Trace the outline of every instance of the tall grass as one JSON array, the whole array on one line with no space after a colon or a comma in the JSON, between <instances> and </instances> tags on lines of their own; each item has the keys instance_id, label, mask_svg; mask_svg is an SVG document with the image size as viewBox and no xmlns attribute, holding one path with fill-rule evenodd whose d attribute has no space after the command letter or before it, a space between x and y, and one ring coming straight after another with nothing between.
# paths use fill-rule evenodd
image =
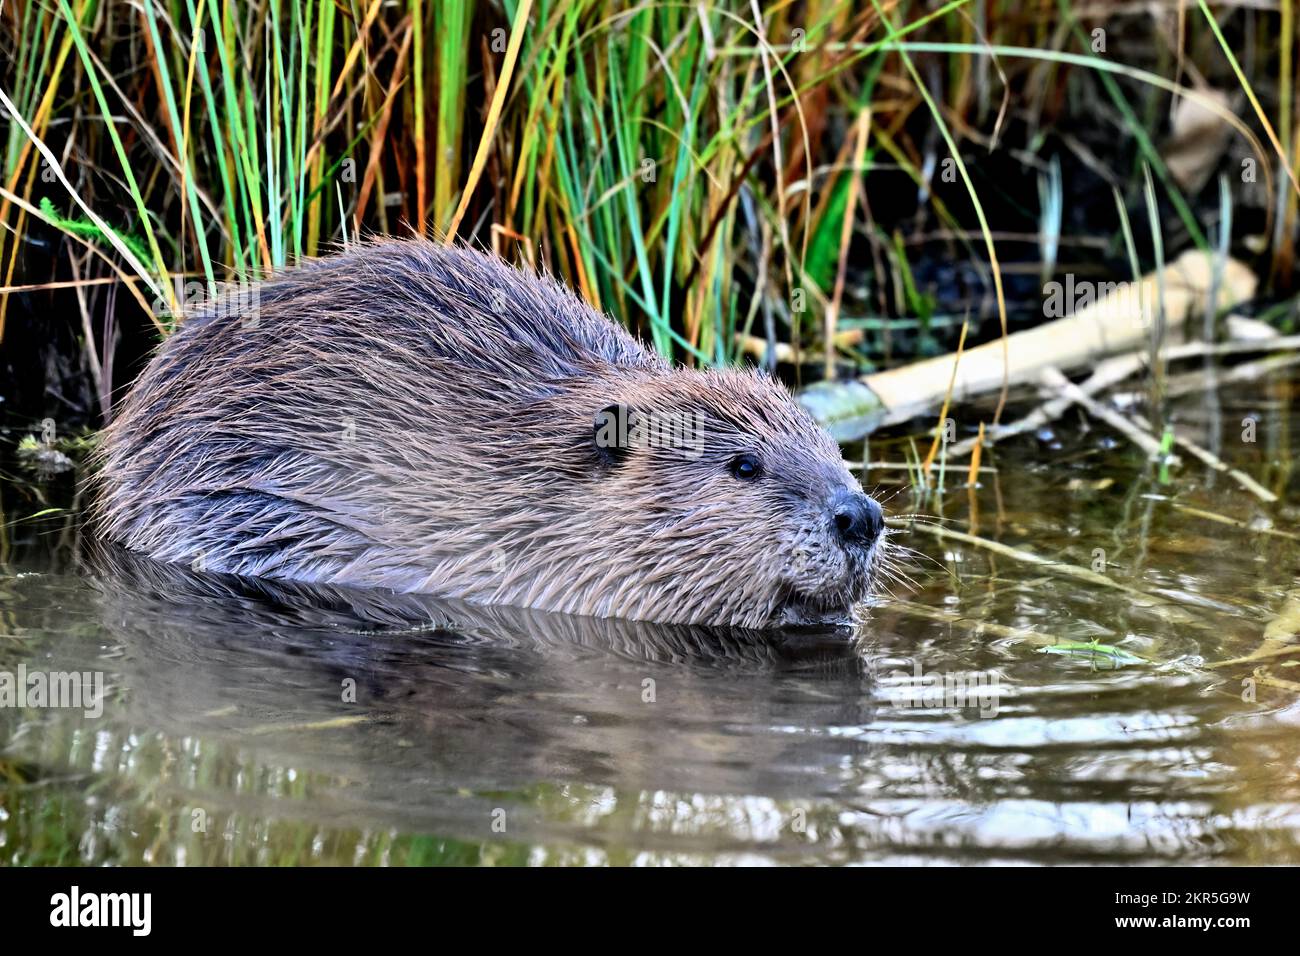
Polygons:
<instances>
[{"instance_id":1,"label":"tall grass","mask_svg":"<svg viewBox=\"0 0 1300 956\"><path fill-rule=\"evenodd\" d=\"M1219 4L1170 2L1181 18L1174 58L1161 23L1119 5L1090 7L1084 20L1070 4L956 0L932 7L909 0L691 3L680 0L614 4L601 0L136 0L7 0L0 8L0 87L13 107L0 146L0 342L15 290L34 291L60 271L57 258L32 257L31 237L60 232L94 252L79 280L120 283L156 314L172 311L179 278L210 282L267 272L366 232L414 232L489 245L511 259L554 270L591 302L644 334L664 354L702 366L807 354L823 370L905 359L921 348L954 347L961 316L935 316L935 252L918 237L938 231L979 276L986 337L1006 328L1001 259L1024 264L1042 250L1068 260L1082 214L1060 170L1062 154L1104 168L1098 205L1109 210L1112 187L1131 216L1157 216L1170 243L1205 245L1218 197L1185 195L1163 164L1158 108L1206 83L1238 92L1251 106L1241 119L1223 110L1237 135L1222 168L1249 154L1263 171L1269 270L1279 291L1289 286L1293 269L1300 125L1294 120L1294 3L1282 0L1276 12ZM1111 215L1100 227L1113 256L1124 262L1128 224ZM1061 231L1022 248L997 237L1045 223ZM1111 129L1109 153L1085 146L1079 123ZM981 168L997 158L1023 169L1024 189ZM1053 210L1036 209L1040 177L1051 172ZM1111 37L1105 53L1092 49L1097 28Z\"/></svg>"}]
</instances>

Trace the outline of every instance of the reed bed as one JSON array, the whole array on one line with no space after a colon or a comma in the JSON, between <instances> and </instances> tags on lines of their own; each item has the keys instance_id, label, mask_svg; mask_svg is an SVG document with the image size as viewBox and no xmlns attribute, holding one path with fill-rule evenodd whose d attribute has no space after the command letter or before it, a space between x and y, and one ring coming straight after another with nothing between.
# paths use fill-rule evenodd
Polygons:
<instances>
[{"instance_id":1,"label":"reed bed","mask_svg":"<svg viewBox=\"0 0 1300 956\"><path fill-rule=\"evenodd\" d=\"M1129 275L1189 247L1229 247L1258 265L1275 324L1291 331L1300 144L1295 97L1294 2L1161 3L962 0L943 2L611 2L579 0L4 0L0 5L0 338L7 412L100 420L148 347L172 328L186 301L225 280L254 277L374 234L417 234L492 248L511 260L550 270L667 355L694 365L769 364L796 382L897 364L989 338L1042 320L1042 284L1064 270ZM1199 106L1201 125L1190 127L1179 103Z\"/></svg>"}]
</instances>

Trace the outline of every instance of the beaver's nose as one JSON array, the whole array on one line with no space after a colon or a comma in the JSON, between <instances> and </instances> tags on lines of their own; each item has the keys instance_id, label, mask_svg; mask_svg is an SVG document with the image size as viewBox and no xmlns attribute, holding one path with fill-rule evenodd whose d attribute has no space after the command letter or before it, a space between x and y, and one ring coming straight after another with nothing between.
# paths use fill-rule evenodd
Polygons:
<instances>
[{"instance_id":1,"label":"beaver's nose","mask_svg":"<svg viewBox=\"0 0 1300 956\"><path fill-rule=\"evenodd\" d=\"M882 509L876 501L859 491L841 489L831 500L830 507L837 533L846 544L869 545L877 539L883 530L884 522Z\"/></svg>"}]
</instances>

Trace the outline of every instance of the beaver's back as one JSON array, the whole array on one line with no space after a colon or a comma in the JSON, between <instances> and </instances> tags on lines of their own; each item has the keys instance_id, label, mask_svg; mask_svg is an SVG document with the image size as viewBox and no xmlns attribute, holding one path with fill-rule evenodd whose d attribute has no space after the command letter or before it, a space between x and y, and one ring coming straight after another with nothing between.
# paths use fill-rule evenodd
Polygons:
<instances>
[{"instance_id":1,"label":"beaver's back","mask_svg":"<svg viewBox=\"0 0 1300 956\"><path fill-rule=\"evenodd\" d=\"M104 436L94 509L107 537L157 558L249 573L316 578L372 557L375 538L393 532L413 480L427 480L437 507L470 517L473 496L501 497L526 455L514 440L530 434L534 444L566 441L544 410L570 384L616 375L654 376L668 365L551 278L523 273L486 254L414 240L363 244L332 258L311 261L196 312L166 341L126 398ZM364 582L408 587L412 569L375 566ZM295 546L312 541L310 558ZM558 466L564 453L547 456Z\"/></svg>"},{"instance_id":2,"label":"beaver's back","mask_svg":"<svg viewBox=\"0 0 1300 956\"><path fill-rule=\"evenodd\" d=\"M551 277L520 272L500 259L465 248L445 247L422 240L389 240L360 244L336 256L306 262L194 312L164 346L162 352L187 361L197 349L220 354L247 354L250 343L231 335L267 328L287 346L296 342L335 347L345 356L356 345L372 356L376 347L409 350L411 358L441 358L495 376L505 374L517 382L582 374L597 362L633 368L663 367L661 360Z\"/></svg>"}]
</instances>

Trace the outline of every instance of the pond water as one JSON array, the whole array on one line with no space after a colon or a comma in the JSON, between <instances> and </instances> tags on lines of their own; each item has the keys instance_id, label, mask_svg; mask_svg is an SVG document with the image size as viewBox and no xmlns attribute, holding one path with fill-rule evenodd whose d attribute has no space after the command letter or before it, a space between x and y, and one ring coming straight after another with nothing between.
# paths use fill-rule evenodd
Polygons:
<instances>
[{"instance_id":1,"label":"pond water","mask_svg":"<svg viewBox=\"0 0 1300 956\"><path fill-rule=\"evenodd\" d=\"M1195 396L1174 407L1188 434L1207 444L1217 430L1223 457L1283 497L1269 506L1188 457L1166 478L1113 436L1071 413L1051 430L998 445L978 486L914 496L904 471L872 470L866 480L896 513L922 512L979 542L901 528L894 539L925 554L908 569L916 584L875 605L857 632L742 635L461 607L395 596L263 586L152 565L87 546L68 482L37 486L8 466L1 488L0 673L84 672L103 680L103 699L88 707L0 707L0 861L9 864L847 863L1300 863L1300 653L1212 667L1265 646L1284 651L1300 625L1291 414L1297 381L1283 377L1224 392L1214 409ZM875 440L871 460L903 461L903 442Z\"/></svg>"}]
</instances>

